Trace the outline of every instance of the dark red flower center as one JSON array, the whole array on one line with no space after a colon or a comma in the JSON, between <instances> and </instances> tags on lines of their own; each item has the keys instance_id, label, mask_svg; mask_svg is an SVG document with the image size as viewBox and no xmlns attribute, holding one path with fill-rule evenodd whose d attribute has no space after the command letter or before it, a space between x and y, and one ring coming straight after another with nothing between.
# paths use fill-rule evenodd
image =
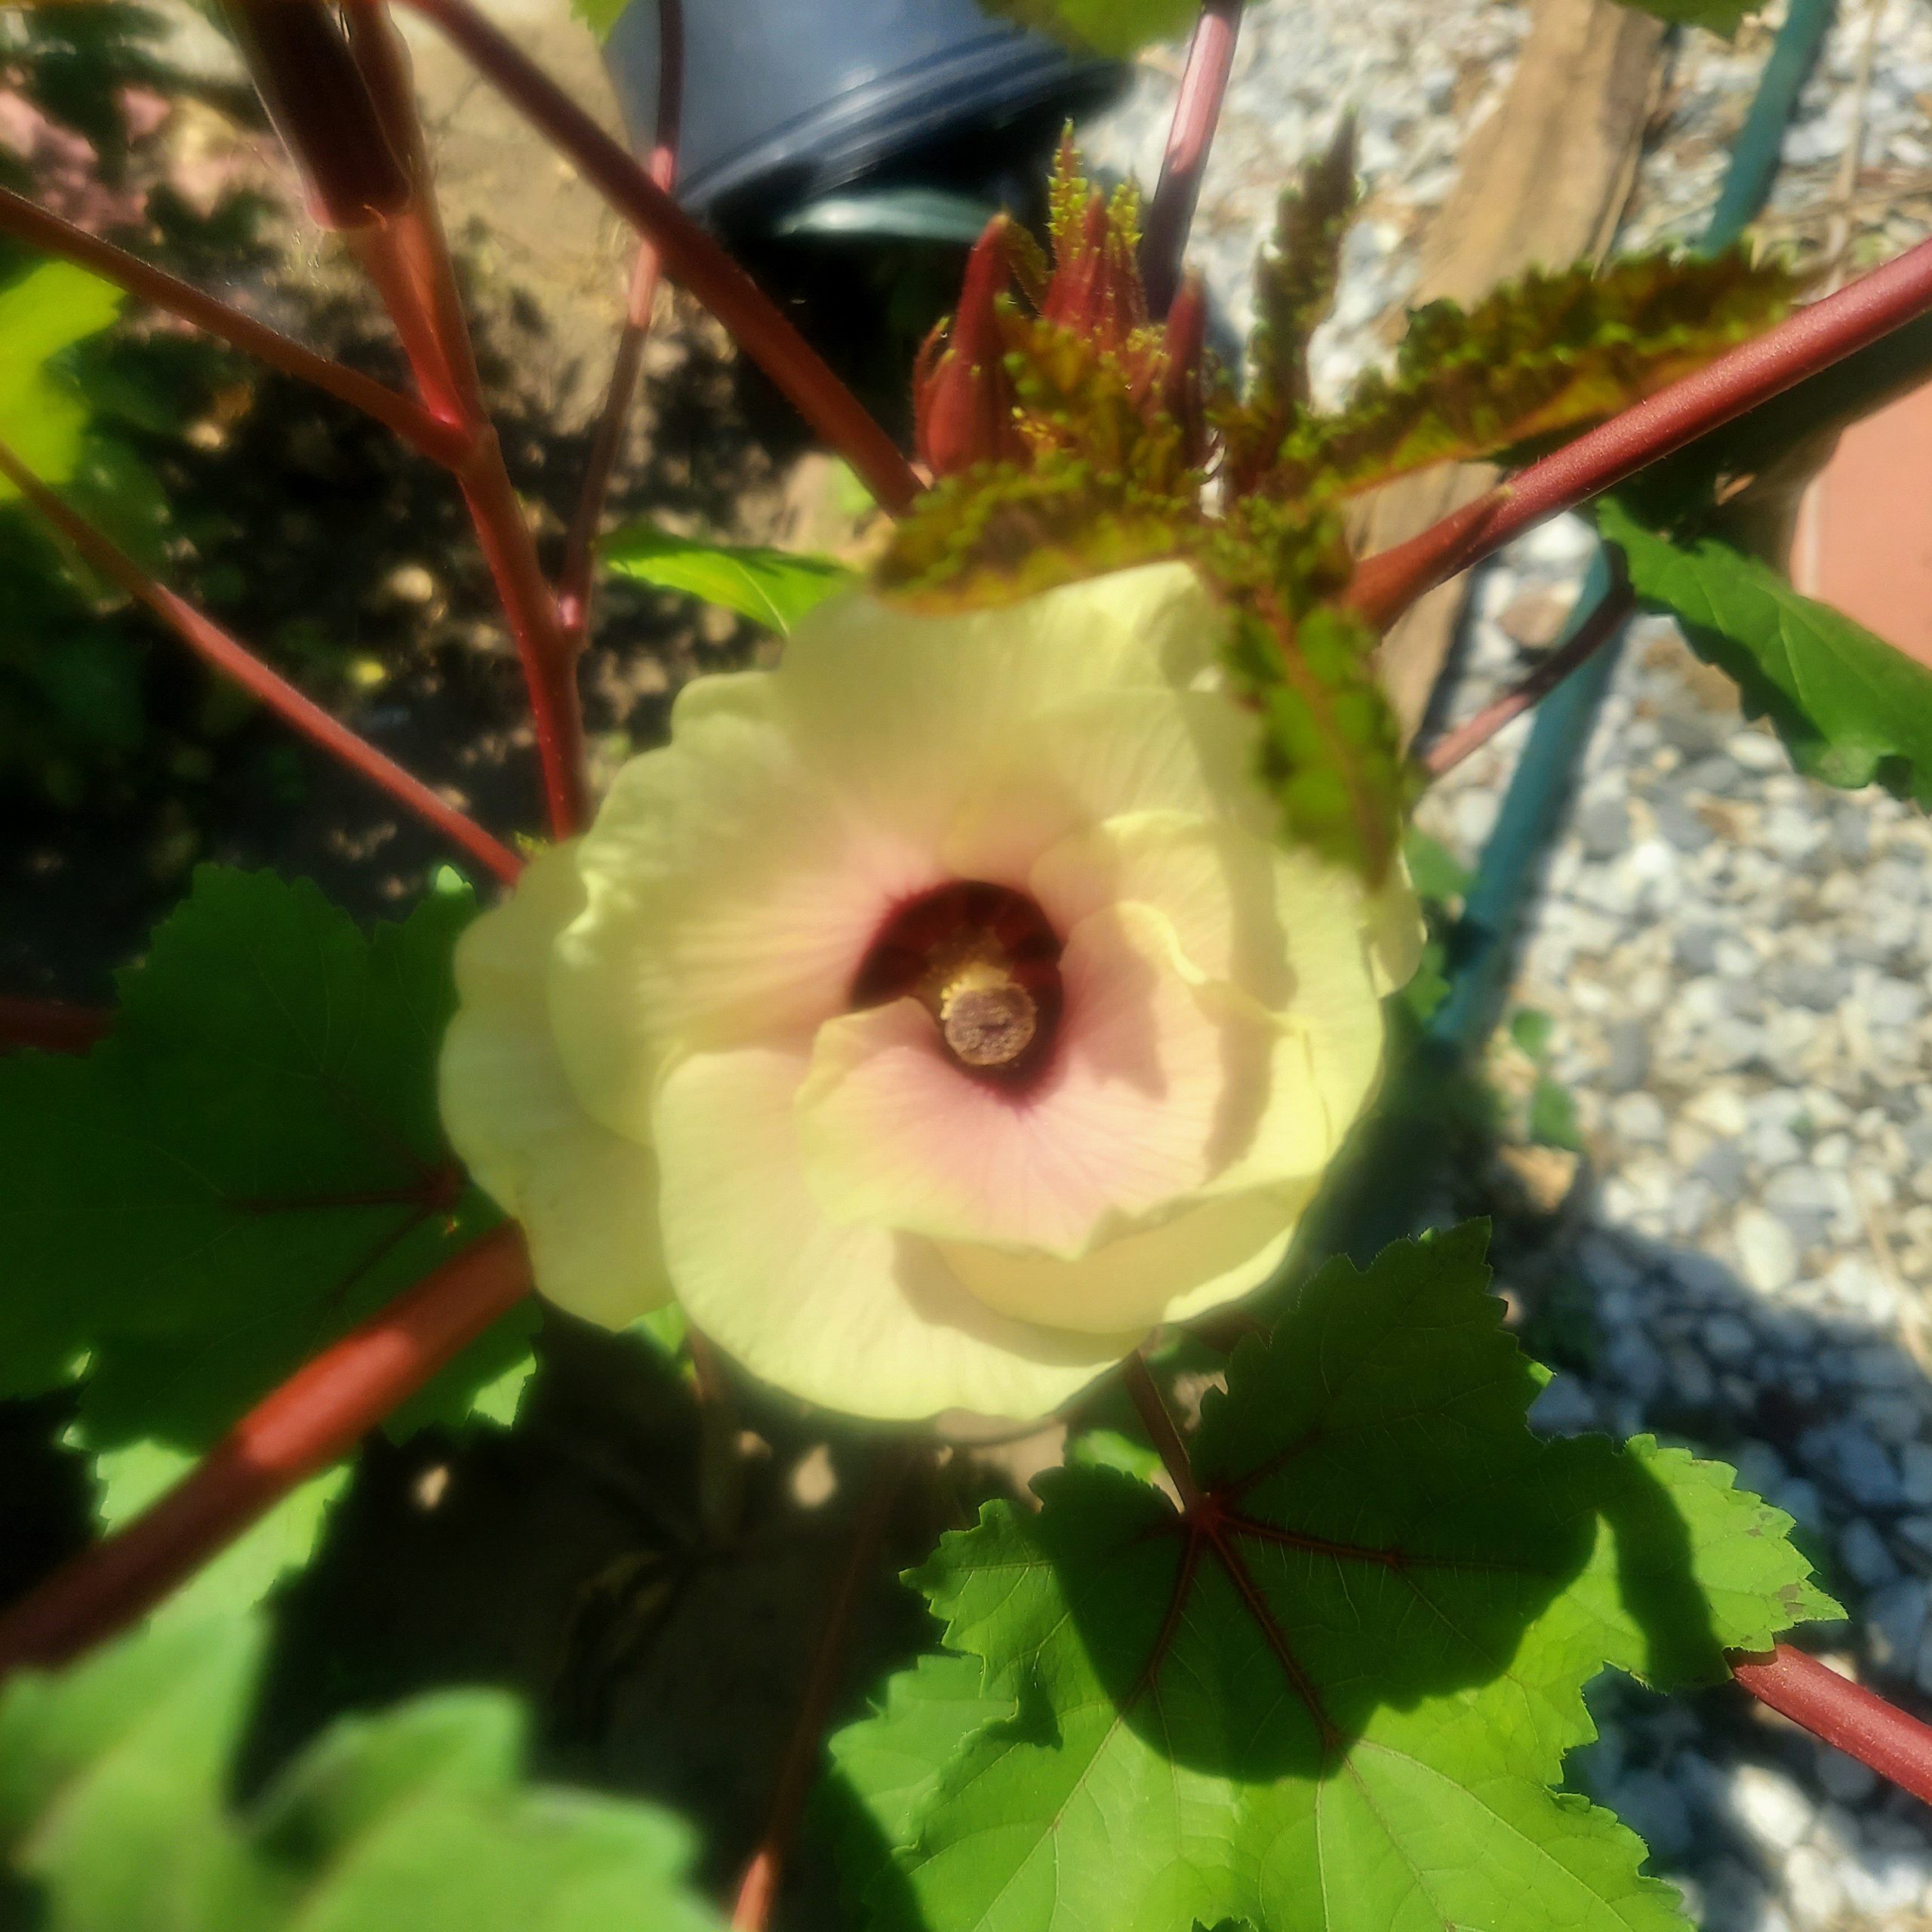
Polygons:
<instances>
[{"instance_id":1,"label":"dark red flower center","mask_svg":"<svg viewBox=\"0 0 1932 1932\"><path fill-rule=\"evenodd\" d=\"M1048 1063L1064 998L1060 970L1060 941L1035 900L1011 888L967 880L931 889L903 902L887 915L852 983L851 1004L857 1011L906 997L918 998L931 1013L949 1054L962 1068L979 1077L1022 1086L1036 1077Z\"/></svg>"}]
</instances>

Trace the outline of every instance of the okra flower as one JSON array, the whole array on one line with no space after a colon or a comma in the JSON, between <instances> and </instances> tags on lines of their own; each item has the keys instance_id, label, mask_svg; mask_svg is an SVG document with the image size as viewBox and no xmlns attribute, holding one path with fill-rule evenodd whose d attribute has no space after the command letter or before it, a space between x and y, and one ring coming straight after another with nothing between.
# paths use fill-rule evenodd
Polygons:
<instances>
[{"instance_id":1,"label":"okra flower","mask_svg":"<svg viewBox=\"0 0 1932 1932\"><path fill-rule=\"evenodd\" d=\"M926 616L855 594L823 606L795 630L778 669L698 678L679 696L669 744L625 766L588 834L536 860L509 901L475 923L457 957L460 1005L442 1060L443 1110L453 1141L483 1186L526 1226L540 1289L568 1310L615 1327L675 1297L693 1321L761 1378L835 1409L909 1420L953 1407L1019 1417L1046 1412L1132 1349L1154 1326L1240 1296L1264 1280L1377 1078L1383 992L1413 966L1417 914L1402 883L1371 896L1353 875L1271 840L1272 807L1254 777L1256 723L1217 683L1223 616L1186 566L1161 564L1081 583L1001 608Z\"/></svg>"}]
</instances>

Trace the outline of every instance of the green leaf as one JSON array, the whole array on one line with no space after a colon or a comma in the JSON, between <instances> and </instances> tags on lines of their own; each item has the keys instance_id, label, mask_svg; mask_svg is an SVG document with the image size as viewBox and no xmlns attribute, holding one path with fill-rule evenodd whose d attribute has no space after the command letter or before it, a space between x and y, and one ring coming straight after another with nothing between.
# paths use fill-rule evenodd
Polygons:
<instances>
[{"instance_id":1,"label":"green leaf","mask_svg":"<svg viewBox=\"0 0 1932 1932\"><path fill-rule=\"evenodd\" d=\"M449 963L456 934L470 913L468 897L440 897L368 937L309 884L205 867L185 904L155 931L146 961L124 974L114 1033L84 1060L17 1056L0 1063L0 1213L9 1255L0 1283L0 1387L19 1393L66 1379L85 1353L82 1432L95 1447L149 1437L183 1449L203 1447L277 1380L474 1238L495 1216L480 1194L465 1188L444 1143L435 1105L435 1056L454 998ZM529 1315L500 1321L432 1383L393 1426L463 1415L473 1395L526 1358Z\"/></svg>"},{"instance_id":2,"label":"green leaf","mask_svg":"<svg viewBox=\"0 0 1932 1932\"><path fill-rule=\"evenodd\" d=\"M55 260L37 266L0 289L0 435L26 466L49 483L67 481L81 455L90 411L79 390L63 377L52 361L60 352L114 321L123 299L120 291L71 264ZM15 498L19 492L0 478L0 503Z\"/></svg>"},{"instance_id":3,"label":"green leaf","mask_svg":"<svg viewBox=\"0 0 1932 1932\"><path fill-rule=\"evenodd\" d=\"M651 1807L522 1783L523 1722L513 1701L495 1691L445 1691L419 1697L380 1716L338 1721L245 1807L231 1807L226 1793L264 1641L253 1619L165 1620L60 1676L20 1678L0 1699L0 1849L41 1894L46 1932L697 1932L716 1922L684 1883L690 1844L682 1826Z\"/></svg>"},{"instance_id":4,"label":"green leaf","mask_svg":"<svg viewBox=\"0 0 1932 1932\"><path fill-rule=\"evenodd\" d=\"M572 11L600 42L607 39L629 4L631 0L572 0Z\"/></svg>"},{"instance_id":5,"label":"green leaf","mask_svg":"<svg viewBox=\"0 0 1932 1932\"><path fill-rule=\"evenodd\" d=\"M1124 59L1150 44L1177 38L1190 31L1198 14L1198 0L981 0L986 11L1050 35L1079 51Z\"/></svg>"},{"instance_id":6,"label":"green leaf","mask_svg":"<svg viewBox=\"0 0 1932 1932\"><path fill-rule=\"evenodd\" d=\"M162 1614L171 1617L239 1612L261 1602L285 1576L306 1566L315 1552L331 1511L347 1486L349 1471L342 1466L315 1477L284 1496L268 1513L168 1597ZM197 1459L188 1452L150 1441L100 1452L93 1458L97 1521L103 1534L120 1528L157 1500L193 1467Z\"/></svg>"},{"instance_id":7,"label":"green leaf","mask_svg":"<svg viewBox=\"0 0 1932 1932\"><path fill-rule=\"evenodd\" d=\"M1531 1140L1539 1144L1573 1152L1581 1151L1583 1140L1574 1097L1567 1088L1546 1075L1538 1079L1531 1094L1527 1127Z\"/></svg>"},{"instance_id":8,"label":"green leaf","mask_svg":"<svg viewBox=\"0 0 1932 1932\"><path fill-rule=\"evenodd\" d=\"M1711 258L1653 254L1619 259L1599 272L1587 262L1558 272L1537 271L1496 290L1467 312L1451 301L1434 302L1413 312L1392 372L1370 371L1338 413L1302 414L1291 425L1269 480L1271 490L1298 494L1316 488L1354 493L1433 463L1503 454L1601 420L1685 375L1781 318L1798 293L1795 278L1777 263L1757 265L1739 251Z\"/></svg>"},{"instance_id":9,"label":"green leaf","mask_svg":"<svg viewBox=\"0 0 1932 1932\"><path fill-rule=\"evenodd\" d=\"M1746 17L1755 10L1755 0L1622 0L1623 3L1672 24L1702 27L1725 38L1732 38Z\"/></svg>"},{"instance_id":10,"label":"green leaf","mask_svg":"<svg viewBox=\"0 0 1932 1932\"><path fill-rule=\"evenodd\" d=\"M891 1854L911 1841L921 1815L939 1789L946 1768L970 1735L1010 1712L1010 1700L981 1690L980 1665L972 1658L947 1653L930 1653L889 1680L883 1701L868 1715L835 1734L828 1742L829 1770L812 1802L815 1823L832 1842L845 1895L856 1909L872 1884L893 1883Z\"/></svg>"},{"instance_id":11,"label":"green leaf","mask_svg":"<svg viewBox=\"0 0 1932 1932\"><path fill-rule=\"evenodd\" d=\"M1835 609L1802 596L1770 566L1711 537L1680 543L1647 528L1626 502L1610 497L1598 506L1599 530L1624 555L1633 587L1645 604L1676 614L1696 652L1736 680L1749 715L1769 716L1800 769L1832 786L1854 788L1878 782L1897 795L1932 808L1932 673Z\"/></svg>"},{"instance_id":12,"label":"green leaf","mask_svg":"<svg viewBox=\"0 0 1932 1932\"><path fill-rule=\"evenodd\" d=\"M605 564L621 575L693 595L786 635L804 614L824 599L857 581L854 571L829 558L758 546L731 546L677 536L647 522L624 525L605 539L599 552Z\"/></svg>"},{"instance_id":13,"label":"green leaf","mask_svg":"<svg viewBox=\"0 0 1932 1932\"><path fill-rule=\"evenodd\" d=\"M1474 873L1440 841L1411 825L1405 832L1402 849L1414 890L1420 899L1447 906L1462 900L1473 882Z\"/></svg>"},{"instance_id":14,"label":"green leaf","mask_svg":"<svg viewBox=\"0 0 1932 1932\"><path fill-rule=\"evenodd\" d=\"M1608 1814L1553 1789L1565 1750L1592 1736L1582 1688L1606 1664L1666 1688L1721 1680L1726 1646L1761 1647L1796 1619L1835 1613L1784 1537L1790 1519L1732 1487L1730 1472L1638 1438L1620 1454L1601 1438L1539 1441L1523 1418L1544 1377L1505 1332L1483 1264L1481 1228L1390 1248L1367 1272L1332 1263L1294 1301L1271 1343L1244 1343L1230 1361L1226 1395L1208 1397L1193 1461L1210 1503L1183 1515L1161 1493L1110 1471L1066 1469L1040 1478L1037 1515L995 1504L917 1574L955 1651L980 1660L983 1694L1006 1700L1003 1716L968 1734L922 1809L897 1869L872 1888L875 1921L943 1932L1052 1932L1103 1924L1134 1932L1240 1918L1256 1927L1363 1932L1457 1924L1493 1932L1664 1932L1684 1925L1669 1888L1639 1873L1643 1847Z\"/></svg>"}]
</instances>

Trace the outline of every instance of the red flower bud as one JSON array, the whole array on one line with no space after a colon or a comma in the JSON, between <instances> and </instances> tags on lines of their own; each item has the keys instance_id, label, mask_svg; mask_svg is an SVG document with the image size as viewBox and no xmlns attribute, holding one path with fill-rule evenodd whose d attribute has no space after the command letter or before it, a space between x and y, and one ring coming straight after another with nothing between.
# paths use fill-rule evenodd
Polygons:
<instances>
[{"instance_id":1,"label":"red flower bud","mask_svg":"<svg viewBox=\"0 0 1932 1932\"><path fill-rule=\"evenodd\" d=\"M408 168L394 150L361 71L326 0L225 0L224 10L274 127L303 175L313 215L334 229L358 228L395 214L408 204L412 192Z\"/></svg>"},{"instance_id":2,"label":"red flower bud","mask_svg":"<svg viewBox=\"0 0 1932 1932\"><path fill-rule=\"evenodd\" d=\"M979 463L1021 458L1026 448L1014 421L1014 388L1004 364L1004 342L996 303L1012 287L1007 217L995 216L969 256L958 309L949 331L942 324L922 347L914 379L915 432L919 454L935 477L957 472Z\"/></svg>"},{"instance_id":3,"label":"red flower bud","mask_svg":"<svg viewBox=\"0 0 1932 1932\"><path fill-rule=\"evenodd\" d=\"M1077 235L1063 234L1042 307L1044 317L1088 337L1104 349L1118 349L1147 319L1145 294L1130 237L1114 222L1105 196L1097 189L1089 194Z\"/></svg>"}]
</instances>

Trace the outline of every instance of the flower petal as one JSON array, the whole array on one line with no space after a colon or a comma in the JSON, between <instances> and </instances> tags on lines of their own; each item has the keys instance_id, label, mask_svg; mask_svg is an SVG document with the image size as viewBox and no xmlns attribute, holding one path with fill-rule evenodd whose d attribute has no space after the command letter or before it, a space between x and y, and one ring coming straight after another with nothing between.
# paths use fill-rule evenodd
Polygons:
<instances>
[{"instance_id":1,"label":"flower petal","mask_svg":"<svg viewBox=\"0 0 1932 1932\"><path fill-rule=\"evenodd\" d=\"M1256 716L1220 690L1177 691L1152 686L1105 690L1063 703L1017 726L986 779L948 832L943 857L956 875L1023 885L1031 865L1055 843L1121 814L1161 810L1235 821L1265 839L1272 836L1275 808L1257 779L1260 726Z\"/></svg>"},{"instance_id":2,"label":"flower petal","mask_svg":"<svg viewBox=\"0 0 1932 1932\"><path fill-rule=\"evenodd\" d=\"M803 763L781 721L771 673L697 680L679 697L669 746L629 761L620 772L579 854L586 905L558 942L549 986L552 1025L574 1088L592 1114L617 1131L648 1137L655 1079L675 1050L808 1030L846 1007L854 974L882 921L897 900L940 881L935 864L891 824L863 818L827 780Z\"/></svg>"},{"instance_id":3,"label":"flower petal","mask_svg":"<svg viewBox=\"0 0 1932 1932\"><path fill-rule=\"evenodd\" d=\"M439 1072L442 1115L451 1142L480 1186L524 1225L540 1289L547 1298L585 1318L620 1327L664 1303L669 1294L657 1226L657 1166L650 1150L596 1124L574 1098L550 1035L545 986L549 951L558 931L580 910L583 897L571 845L545 851L528 866L512 897L472 924L457 945L455 964L460 1006L446 1035Z\"/></svg>"},{"instance_id":4,"label":"flower petal","mask_svg":"<svg viewBox=\"0 0 1932 1932\"><path fill-rule=\"evenodd\" d=\"M989 1306L1008 1314L1069 1329L1115 1332L1124 1327L1146 1327L1219 1305L1258 1288L1279 1266L1312 1187L1312 1182L1298 1188L1254 1191L1211 1201L1106 1244L1077 1260L1017 1254L976 1243L946 1243L940 1251L962 1284Z\"/></svg>"},{"instance_id":5,"label":"flower petal","mask_svg":"<svg viewBox=\"0 0 1932 1932\"><path fill-rule=\"evenodd\" d=\"M829 1407L883 1419L915 1420L952 1407L1025 1419L1045 1414L1137 1345L1141 1334L1072 1334L999 1315L964 1291L931 1242L878 1226L833 1224L821 1212L803 1171L794 1122L794 1100L808 1064L804 1049L757 1045L688 1056L668 1072L659 1094L657 1139L664 1176L664 1240L680 1300L695 1324L756 1376Z\"/></svg>"},{"instance_id":6,"label":"flower petal","mask_svg":"<svg viewBox=\"0 0 1932 1932\"><path fill-rule=\"evenodd\" d=\"M969 802L980 797L1014 740L1047 710L1090 694L1135 685L1180 688L1212 662L1226 621L1190 567L1170 562L1124 571L1066 586L1010 605L953 614L918 614L867 595L841 598L818 607L793 631L777 675L787 726L806 762L833 776L864 812L881 817L934 850Z\"/></svg>"},{"instance_id":7,"label":"flower petal","mask_svg":"<svg viewBox=\"0 0 1932 1932\"><path fill-rule=\"evenodd\" d=\"M909 1000L844 1017L820 1029L798 1103L798 1129L812 1184L829 1214L840 1221L893 1226L943 1240L983 1241L1064 1256L1079 1255L1137 1217L1201 1186L1250 1140L1259 1084L1265 1081L1276 1029L1257 1006L1201 999L1182 968L1171 926L1151 908L1131 904L1103 909L1073 928L1060 959L1065 1001L1051 1063L1033 1085L1017 1092L968 1074L949 1057L925 1010Z\"/></svg>"},{"instance_id":8,"label":"flower petal","mask_svg":"<svg viewBox=\"0 0 1932 1932\"><path fill-rule=\"evenodd\" d=\"M1066 931L1108 905L1131 900L1155 906L1172 926L1183 955L1197 975L1231 983L1268 1008L1278 1010L1289 1002L1294 986L1281 906L1277 897L1275 848L1236 824L1174 811L1144 811L1119 816L1055 844L1032 868L1028 884L1055 930Z\"/></svg>"}]
</instances>

